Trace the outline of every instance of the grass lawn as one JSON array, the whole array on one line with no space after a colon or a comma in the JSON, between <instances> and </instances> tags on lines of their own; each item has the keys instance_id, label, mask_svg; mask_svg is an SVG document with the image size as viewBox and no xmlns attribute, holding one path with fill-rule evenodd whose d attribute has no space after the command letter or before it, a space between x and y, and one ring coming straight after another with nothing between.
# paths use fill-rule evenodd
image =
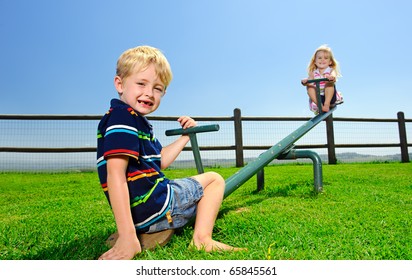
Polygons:
<instances>
[{"instance_id":1,"label":"grass lawn","mask_svg":"<svg viewBox=\"0 0 412 280\"><path fill-rule=\"evenodd\" d=\"M187 249L194 229L186 227L164 247L141 253L135 258L145 260L151 259L180 260L196 259L203 260L264 260L269 259L292 260L340 260L389 260L412 259L412 165L397 163L367 164L343 164L323 166L324 191L317 195L313 193L313 171L311 165L279 165L267 167L265 171L266 186L262 192L256 192L256 181L254 177L224 200L214 231L214 239L236 246L249 248L246 252L207 253ZM116 230L112 213L99 185L96 173L33 174L29 173L0 173L0 259L14 260L19 259L95 259L107 249L104 243L108 236ZM178 178L197 174L194 169L184 170L169 170L165 172L169 178ZM218 168L213 170L227 178L236 172L237 168Z\"/></svg>"}]
</instances>

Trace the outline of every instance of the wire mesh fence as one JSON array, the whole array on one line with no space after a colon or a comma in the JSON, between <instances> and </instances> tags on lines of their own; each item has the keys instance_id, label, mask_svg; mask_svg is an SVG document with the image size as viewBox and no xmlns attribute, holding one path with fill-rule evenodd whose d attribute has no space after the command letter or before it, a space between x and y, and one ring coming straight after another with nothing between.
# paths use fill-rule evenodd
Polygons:
<instances>
[{"instance_id":1,"label":"wire mesh fence","mask_svg":"<svg viewBox=\"0 0 412 280\"><path fill-rule=\"evenodd\" d=\"M2 115L0 119L0 172L9 171L96 171L96 133L100 116L12 116ZM334 136L337 159L341 162L370 161L401 161L399 132L397 119L389 120L355 120L339 118L334 120ZM264 150L278 142L305 122L302 118L274 119L255 119L245 118L242 122L242 136L244 149L243 154L246 163L258 157ZM214 167L235 165L235 135L233 117L213 117L209 118L201 117L198 125L213 124L219 124L220 128L219 132L202 133L197 135L199 145L204 166L210 166ZM294 144L298 146L313 146L315 151L326 161L328 152L325 146L327 142L326 125L322 122ZM175 117L149 117L157 137L164 147L173 142L179 136L166 136L164 132L169 129L179 128ZM170 168L194 168L195 164L189 143L187 148L181 154ZM412 120L406 120L406 135L412 135ZM207 151L202 147L212 148ZM253 149L246 149L253 146Z\"/></svg>"}]
</instances>

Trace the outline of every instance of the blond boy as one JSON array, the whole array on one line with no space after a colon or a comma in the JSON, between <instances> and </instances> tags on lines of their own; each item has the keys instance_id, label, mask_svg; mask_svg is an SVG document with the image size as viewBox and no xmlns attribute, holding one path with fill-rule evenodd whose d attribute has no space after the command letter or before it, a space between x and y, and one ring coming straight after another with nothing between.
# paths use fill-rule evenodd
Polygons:
<instances>
[{"instance_id":1,"label":"blond boy","mask_svg":"<svg viewBox=\"0 0 412 280\"><path fill-rule=\"evenodd\" d=\"M191 243L195 248L207 251L220 250L238 250L234 247L212 240L212 232L217 215L222 202L225 184L224 180L218 173L210 172L183 179L171 180L165 177L161 170L168 167L177 157L189 140L188 135L183 135L170 145L163 148L154 135L152 127L145 116L155 111L158 107L172 78L172 73L168 61L158 49L146 45L126 50L118 60L114 84L120 99L112 99L110 109L100 122L98 128L98 170L100 182L114 213L118 233L118 237L113 247L101 255L99 259L131 259L143 249L136 234L140 232L150 233L173 229L182 227L196 216L193 237ZM190 117L184 116L177 119L183 129L196 126L196 122Z\"/></svg>"}]
</instances>

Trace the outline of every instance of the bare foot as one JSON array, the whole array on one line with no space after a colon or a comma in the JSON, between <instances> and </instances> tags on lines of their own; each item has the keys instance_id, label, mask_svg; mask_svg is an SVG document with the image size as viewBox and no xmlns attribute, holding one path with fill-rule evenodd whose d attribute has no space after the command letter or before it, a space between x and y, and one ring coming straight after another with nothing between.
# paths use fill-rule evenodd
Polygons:
<instances>
[{"instance_id":1,"label":"bare foot","mask_svg":"<svg viewBox=\"0 0 412 280\"><path fill-rule=\"evenodd\" d=\"M203 250L207 252L224 251L245 251L248 249L244 248L240 248L231 246L211 239L210 241L201 243L201 242L196 243L193 239L189 247L192 247L198 250Z\"/></svg>"},{"instance_id":2,"label":"bare foot","mask_svg":"<svg viewBox=\"0 0 412 280\"><path fill-rule=\"evenodd\" d=\"M323 105L322 108L323 113L324 112L328 112L330 109L330 105Z\"/></svg>"}]
</instances>

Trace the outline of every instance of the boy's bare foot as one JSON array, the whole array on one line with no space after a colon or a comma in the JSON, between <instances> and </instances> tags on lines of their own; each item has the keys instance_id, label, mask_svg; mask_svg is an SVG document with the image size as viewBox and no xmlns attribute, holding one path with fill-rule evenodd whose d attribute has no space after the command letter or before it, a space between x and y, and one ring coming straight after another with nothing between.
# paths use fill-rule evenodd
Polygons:
<instances>
[{"instance_id":1,"label":"boy's bare foot","mask_svg":"<svg viewBox=\"0 0 412 280\"><path fill-rule=\"evenodd\" d=\"M207 252L226 251L247 251L247 248L240 248L231 246L217 241L211 240L207 242L201 243L195 243L193 239L191 243L190 242L190 247L199 250L203 250Z\"/></svg>"}]
</instances>

